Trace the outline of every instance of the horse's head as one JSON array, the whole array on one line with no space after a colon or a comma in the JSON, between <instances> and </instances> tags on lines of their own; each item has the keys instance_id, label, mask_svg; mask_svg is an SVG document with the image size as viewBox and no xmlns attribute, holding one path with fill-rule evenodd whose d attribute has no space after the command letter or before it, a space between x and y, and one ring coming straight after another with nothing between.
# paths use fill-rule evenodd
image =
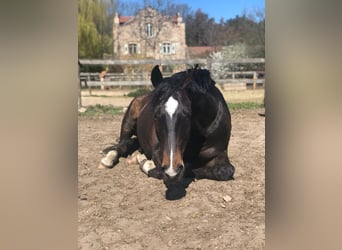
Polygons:
<instances>
[{"instance_id":1,"label":"horse's head","mask_svg":"<svg viewBox=\"0 0 342 250\"><path fill-rule=\"evenodd\" d=\"M154 112L154 118L155 128L159 143L159 147L158 149L161 162L160 163L163 169L164 177L164 182L177 181L182 178L185 168L184 169L183 155L186 148L189 137L191 124L191 104L186 91L186 87L190 80L190 75L184 72L183 74L177 74L168 78L163 78L157 65L152 72L151 79L155 87L156 87L153 100Z\"/></svg>"}]
</instances>

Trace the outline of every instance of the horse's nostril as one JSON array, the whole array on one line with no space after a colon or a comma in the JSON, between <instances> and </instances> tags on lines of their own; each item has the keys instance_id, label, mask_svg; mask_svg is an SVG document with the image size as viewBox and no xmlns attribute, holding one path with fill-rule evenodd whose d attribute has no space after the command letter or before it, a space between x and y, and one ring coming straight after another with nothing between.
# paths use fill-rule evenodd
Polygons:
<instances>
[{"instance_id":1,"label":"horse's nostril","mask_svg":"<svg viewBox=\"0 0 342 250\"><path fill-rule=\"evenodd\" d=\"M178 173L183 170L184 166L185 165L180 164L175 167L175 168Z\"/></svg>"},{"instance_id":2,"label":"horse's nostril","mask_svg":"<svg viewBox=\"0 0 342 250\"><path fill-rule=\"evenodd\" d=\"M176 176L183 170L184 166L183 164L180 164L174 167L170 167L164 166L162 167L164 171L167 176L172 178Z\"/></svg>"}]
</instances>

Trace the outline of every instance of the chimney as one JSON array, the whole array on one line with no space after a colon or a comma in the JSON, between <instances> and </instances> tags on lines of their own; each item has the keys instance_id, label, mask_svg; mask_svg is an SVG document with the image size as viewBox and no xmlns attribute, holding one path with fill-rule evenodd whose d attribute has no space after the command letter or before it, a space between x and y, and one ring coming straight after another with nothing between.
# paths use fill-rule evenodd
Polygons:
<instances>
[{"instance_id":1,"label":"chimney","mask_svg":"<svg viewBox=\"0 0 342 250\"><path fill-rule=\"evenodd\" d=\"M119 20L118 13L116 12L113 20L114 24L119 24Z\"/></svg>"},{"instance_id":2,"label":"chimney","mask_svg":"<svg viewBox=\"0 0 342 250\"><path fill-rule=\"evenodd\" d=\"M182 22L182 18L179 12L177 14L177 25L180 25Z\"/></svg>"}]
</instances>

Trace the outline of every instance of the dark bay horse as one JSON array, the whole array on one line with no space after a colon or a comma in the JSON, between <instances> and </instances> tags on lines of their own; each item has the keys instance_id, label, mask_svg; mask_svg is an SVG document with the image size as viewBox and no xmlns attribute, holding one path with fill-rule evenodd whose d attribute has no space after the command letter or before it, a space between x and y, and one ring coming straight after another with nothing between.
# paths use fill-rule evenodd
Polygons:
<instances>
[{"instance_id":1,"label":"dark bay horse","mask_svg":"<svg viewBox=\"0 0 342 250\"><path fill-rule=\"evenodd\" d=\"M230 162L227 153L231 130L231 117L226 103L222 95L211 78L208 70L194 68L190 70L177 73L170 77L164 78L161 73L158 66L155 66L151 74L151 80L154 87L153 91L133 99L128 108L123 118L118 146L111 146L102 151L108 154L101 161L99 168L113 168L118 162L120 157L127 157L138 149L143 155L137 155L136 160L142 171L149 176L164 180L164 184L181 182L184 176L200 179L204 178L222 181L232 180L235 169Z\"/></svg>"}]
</instances>

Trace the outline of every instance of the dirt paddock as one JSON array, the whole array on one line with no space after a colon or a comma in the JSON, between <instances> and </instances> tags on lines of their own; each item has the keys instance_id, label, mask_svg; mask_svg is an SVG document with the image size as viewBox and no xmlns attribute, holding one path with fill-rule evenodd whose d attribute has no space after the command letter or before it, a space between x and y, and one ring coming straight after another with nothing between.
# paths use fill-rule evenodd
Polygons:
<instances>
[{"instance_id":1,"label":"dirt paddock","mask_svg":"<svg viewBox=\"0 0 342 250\"><path fill-rule=\"evenodd\" d=\"M85 249L178 249L265 249L265 138L265 119L257 114L263 110L232 111L232 135L229 147L229 154L231 161L236 166L235 181L221 182L209 180L198 180L191 183L187 189L187 195L180 200L170 201L165 199L165 187L162 181L148 177L141 172L138 166L126 166L126 159L121 158L120 162L114 169L98 170L97 165L102 156L99 151L118 138L122 116L111 116L79 117L79 151L78 190L79 194L78 205L78 249Z\"/></svg>"}]
</instances>

